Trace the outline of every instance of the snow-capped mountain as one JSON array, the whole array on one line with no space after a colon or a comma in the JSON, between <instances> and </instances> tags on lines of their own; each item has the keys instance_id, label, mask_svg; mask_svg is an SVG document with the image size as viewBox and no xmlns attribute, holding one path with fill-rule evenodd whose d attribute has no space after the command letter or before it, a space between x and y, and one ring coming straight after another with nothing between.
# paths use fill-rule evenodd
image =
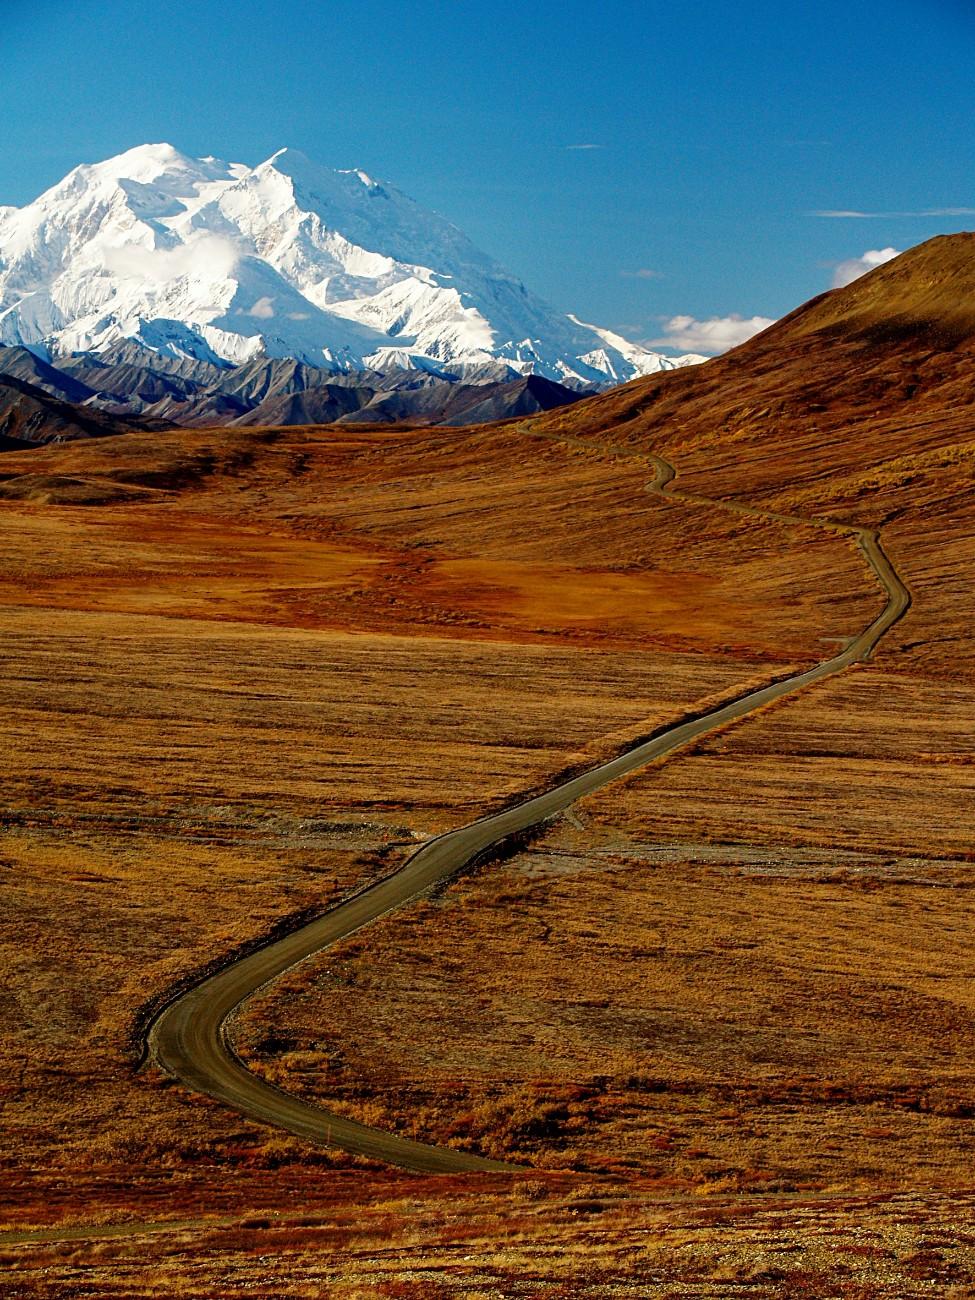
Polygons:
<instances>
[{"instance_id":1,"label":"snow-capped mountain","mask_svg":"<svg viewBox=\"0 0 975 1300\"><path fill-rule=\"evenodd\" d=\"M49 359L81 352L100 352L126 339L166 355L236 365L258 357L288 357L337 371L505 362L515 371L586 383L616 382L704 359L668 358L550 308L448 221L360 171L332 171L287 148L253 169L213 158L191 159L164 144L141 146L102 163L80 166L26 208L0 207L0 343L25 346Z\"/></svg>"}]
</instances>

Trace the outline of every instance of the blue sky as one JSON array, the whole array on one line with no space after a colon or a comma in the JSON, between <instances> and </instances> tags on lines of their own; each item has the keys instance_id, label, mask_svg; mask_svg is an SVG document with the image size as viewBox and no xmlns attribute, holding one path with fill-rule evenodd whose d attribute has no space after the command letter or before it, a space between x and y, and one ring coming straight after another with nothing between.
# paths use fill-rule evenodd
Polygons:
<instances>
[{"instance_id":1,"label":"blue sky","mask_svg":"<svg viewBox=\"0 0 975 1300\"><path fill-rule=\"evenodd\" d=\"M147 141L167 140L186 152L256 163L286 143L331 166L360 166L447 215L554 304L635 338L694 342L707 318L777 316L830 285L838 268L869 251L899 250L941 231L975 228L975 1L895 0L882 4L699 1L697 5L566 0L436 2L193 0L99 0L99 4L3 0L0 203L24 204L80 161L94 161ZM818 212L854 212L885 215L818 216Z\"/></svg>"}]
</instances>

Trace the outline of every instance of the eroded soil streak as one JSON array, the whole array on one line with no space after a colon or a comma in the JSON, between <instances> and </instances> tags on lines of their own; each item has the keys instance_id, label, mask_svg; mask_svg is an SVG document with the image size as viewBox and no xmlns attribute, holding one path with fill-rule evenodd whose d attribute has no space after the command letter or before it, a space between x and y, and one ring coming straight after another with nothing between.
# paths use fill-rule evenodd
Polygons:
<instances>
[{"instance_id":1,"label":"eroded soil streak","mask_svg":"<svg viewBox=\"0 0 975 1300\"><path fill-rule=\"evenodd\" d=\"M807 670L748 693L672 727L628 751L519 804L428 840L393 874L350 897L302 927L224 966L175 998L159 1012L147 1029L148 1054L161 1068L192 1089L228 1105L253 1120L285 1129L294 1135L419 1172L452 1172L511 1169L515 1167L454 1149L425 1144L370 1127L285 1093L249 1071L233 1050L228 1027L237 1009L261 988L304 959L331 946L449 878L501 841L539 826L598 789L763 706L869 658L881 638L910 606L910 594L884 552L877 532L825 518L789 516L735 502L689 495L671 489L676 470L659 456L568 437L537 433L599 453L634 456L653 466L655 477L647 490L670 500L708 506L775 521L830 530L855 542L887 597L884 609L843 651ZM535 433L529 425L516 432Z\"/></svg>"}]
</instances>

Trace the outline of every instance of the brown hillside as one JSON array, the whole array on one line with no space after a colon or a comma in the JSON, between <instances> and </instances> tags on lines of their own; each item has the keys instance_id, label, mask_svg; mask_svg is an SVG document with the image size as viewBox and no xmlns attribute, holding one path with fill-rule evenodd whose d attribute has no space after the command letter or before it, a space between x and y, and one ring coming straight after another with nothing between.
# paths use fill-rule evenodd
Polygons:
<instances>
[{"instance_id":1,"label":"brown hillside","mask_svg":"<svg viewBox=\"0 0 975 1300\"><path fill-rule=\"evenodd\" d=\"M795 340L826 331L874 345L913 340L923 349L949 350L975 337L975 232L934 237L844 288L825 295L800 308L775 325L766 341L788 346Z\"/></svg>"},{"instance_id":2,"label":"brown hillside","mask_svg":"<svg viewBox=\"0 0 975 1300\"><path fill-rule=\"evenodd\" d=\"M729 1293L729 1279L755 1295L870 1295L881 1266L891 1295L964 1293L975 1281L967 1205L975 1108L975 997L971 987L975 676L971 582L975 551L975 333L962 331L972 235L933 242L802 309L728 356L520 422L469 429L178 430L5 454L0 465L0 615L10 656L1 681L5 775L0 863L11 886L3 920L8 990L2 1059L6 1223L187 1220L158 1251L144 1240L8 1247L27 1294L145 1293L218 1294L226 1283L284 1295L298 1275L309 1294L518 1293L523 1281L550 1295ZM254 996L232 1029L239 1052L280 1086L420 1137L525 1160L535 1172L501 1188L371 1172L255 1124L133 1065L139 1010L186 974L392 867L416 838L462 821L626 744L688 709L831 654L875 615L882 599L855 546L832 531L646 495L647 448L670 456L687 491L876 525L915 602L872 660L807 689L582 802L526 848L375 924Z\"/></svg>"},{"instance_id":3,"label":"brown hillside","mask_svg":"<svg viewBox=\"0 0 975 1300\"><path fill-rule=\"evenodd\" d=\"M937 237L869 273L851 285L815 298L739 348L702 366L650 377L541 420L539 428L591 434L612 430L614 439L673 451L683 476L709 471L722 476L724 496L737 492L767 493L779 487L835 478L844 469L860 472L887 459L943 446L971 427L975 357L975 233Z\"/></svg>"}]
</instances>

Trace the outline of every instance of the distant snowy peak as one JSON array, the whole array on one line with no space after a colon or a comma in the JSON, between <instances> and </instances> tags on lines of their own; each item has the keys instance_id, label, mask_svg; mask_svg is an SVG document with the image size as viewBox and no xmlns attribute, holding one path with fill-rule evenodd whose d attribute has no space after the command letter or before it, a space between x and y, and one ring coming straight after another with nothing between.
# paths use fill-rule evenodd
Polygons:
<instances>
[{"instance_id":1,"label":"distant snowy peak","mask_svg":"<svg viewBox=\"0 0 975 1300\"><path fill-rule=\"evenodd\" d=\"M614 365L613 357L620 357L642 375L699 364L709 359L702 355L690 353L675 357L668 357L661 354L650 352L640 344L632 343L612 331L584 323L570 313L569 319L581 328L593 332L605 345L580 359L599 366L609 373ZM624 375L615 376L622 381Z\"/></svg>"},{"instance_id":2,"label":"distant snowy peak","mask_svg":"<svg viewBox=\"0 0 975 1300\"><path fill-rule=\"evenodd\" d=\"M330 170L292 149L281 150L255 168L211 158L191 159L166 143L140 146L100 163L79 166L25 209L0 207L0 343L26 346L43 356L104 351L127 339L168 356L237 365L262 357L286 357L340 371L387 365L430 370L502 363L518 372L540 374L566 383L618 382L703 358L667 358L612 333L555 311L470 241L455 225L360 170Z\"/></svg>"}]
</instances>

